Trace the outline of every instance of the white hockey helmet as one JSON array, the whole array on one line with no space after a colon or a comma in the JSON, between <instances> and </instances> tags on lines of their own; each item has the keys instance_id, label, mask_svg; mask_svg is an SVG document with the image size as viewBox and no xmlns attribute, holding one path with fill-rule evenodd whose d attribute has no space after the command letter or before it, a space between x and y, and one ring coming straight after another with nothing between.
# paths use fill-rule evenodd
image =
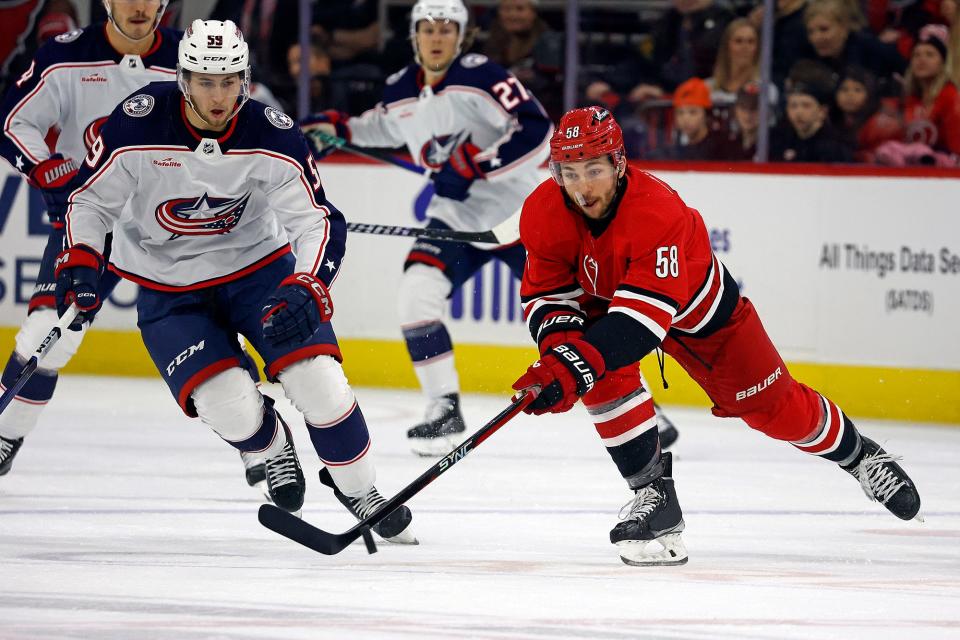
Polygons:
<instances>
[{"instance_id":1,"label":"white hockey helmet","mask_svg":"<svg viewBox=\"0 0 960 640\"><path fill-rule=\"evenodd\" d=\"M420 64L419 52L417 48L416 35L418 23L423 20L434 22L450 21L458 24L459 28L457 47L461 47L465 36L469 18L469 14L462 0L418 0L411 11L410 24L410 37L416 62Z\"/></svg>"},{"instance_id":2,"label":"white hockey helmet","mask_svg":"<svg viewBox=\"0 0 960 640\"><path fill-rule=\"evenodd\" d=\"M241 90L238 104L231 116L235 116L249 98L251 77L249 59L249 48L236 24L231 21L204 20L196 19L187 29L178 46L178 61L177 72L178 84L188 104L197 112L191 100L186 74L192 72L219 75L238 73L241 78Z\"/></svg>"},{"instance_id":3,"label":"white hockey helmet","mask_svg":"<svg viewBox=\"0 0 960 640\"><path fill-rule=\"evenodd\" d=\"M128 36L116 22L113 16L113 0L102 0L106 12L109 20L123 37L133 42L138 42L151 36L158 26L170 0L159 0L159 7L152 26L150 32L142 38L135 39Z\"/></svg>"}]
</instances>

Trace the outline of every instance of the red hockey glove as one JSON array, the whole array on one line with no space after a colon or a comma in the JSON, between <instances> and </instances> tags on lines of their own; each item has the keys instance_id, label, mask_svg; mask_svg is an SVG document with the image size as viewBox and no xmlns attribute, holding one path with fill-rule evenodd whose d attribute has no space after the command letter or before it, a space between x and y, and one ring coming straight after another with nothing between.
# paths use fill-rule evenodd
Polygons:
<instances>
[{"instance_id":1,"label":"red hockey glove","mask_svg":"<svg viewBox=\"0 0 960 640\"><path fill-rule=\"evenodd\" d=\"M583 316L572 310L568 312L555 312L547 315L541 323L538 332L538 346L541 357L558 345L582 338L585 330L585 322Z\"/></svg>"},{"instance_id":2,"label":"red hockey glove","mask_svg":"<svg viewBox=\"0 0 960 640\"><path fill-rule=\"evenodd\" d=\"M78 171L78 166L72 159L64 158L61 154L57 153L36 165L30 172L28 176L29 183L40 190L49 214L53 220L60 219L66 213L68 198L71 191L71 184Z\"/></svg>"},{"instance_id":3,"label":"red hockey glove","mask_svg":"<svg viewBox=\"0 0 960 640\"><path fill-rule=\"evenodd\" d=\"M325 158L336 150L336 145L325 143L311 133L320 132L339 137L349 141L351 136L349 127L346 123L350 116L345 113L334 110L326 110L309 116L301 121L300 126L306 136L314 155L317 160Z\"/></svg>"},{"instance_id":4,"label":"red hockey glove","mask_svg":"<svg viewBox=\"0 0 960 640\"><path fill-rule=\"evenodd\" d=\"M310 338L323 322L329 322L333 314L333 302L328 290L321 280L308 273L295 273L284 279L274 294L268 298L262 311L263 336L272 347L284 347L303 342Z\"/></svg>"},{"instance_id":5,"label":"red hockey glove","mask_svg":"<svg viewBox=\"0 0 960 640\"><path fill-rule=\"evenodd\" d=\"M84 322L91 321L103 304L99 291L99 281L104 269L104 258L100 253L88 246L80 244L69 248L59 254L55 264L55 299L58 313L61 317L74 302L81 311L69 328L75 331L80 330Z\"/></svg>"},{"instance_id":6,"label":"red hockey glove","mask_svg":"<svg viewBox=\"0 0 960 640\"><path fill-rule=\"evenodd\" d=\"M524 391L534 387L540 387L539 397L523 411L537 415L545 413L562 413L571 409L578 399L592 389L594 385L605 373L605 364L601 355L592 345L583 340L577 339L557 346L530 367L513 385L513 390Z\"/></svg>"}]
</instances>

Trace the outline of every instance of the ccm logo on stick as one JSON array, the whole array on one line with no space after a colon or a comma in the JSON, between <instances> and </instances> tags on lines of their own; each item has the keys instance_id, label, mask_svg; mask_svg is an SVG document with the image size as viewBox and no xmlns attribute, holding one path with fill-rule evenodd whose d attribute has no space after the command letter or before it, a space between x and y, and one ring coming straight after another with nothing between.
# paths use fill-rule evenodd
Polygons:
<instances>
[{"instance_id":1,"label":"ccm logo on stick","mask_svg":"<svg viewBox=\"0 0 960 640\"><path fill-rule=\"evenodd\" d=\"M763 391L782 375L781 368L778 368L765 379L759 383L736 393L736 401L740 401L744 399L755 395Z\"/></svg>"},{"instance_id":2,"label":"ccm logo on stick","mask_svg":"<svg viewBox=\"0 0 960 640\"><path fill-rule=\"evenodd\" d=\"M166 372L168 376L172 375L175 369L187 359L204 348L205 344L205 340L201 340L198 344L192 345L179 354L175 359L170 362L166 368Z\"/></svg>"}]
</instances>

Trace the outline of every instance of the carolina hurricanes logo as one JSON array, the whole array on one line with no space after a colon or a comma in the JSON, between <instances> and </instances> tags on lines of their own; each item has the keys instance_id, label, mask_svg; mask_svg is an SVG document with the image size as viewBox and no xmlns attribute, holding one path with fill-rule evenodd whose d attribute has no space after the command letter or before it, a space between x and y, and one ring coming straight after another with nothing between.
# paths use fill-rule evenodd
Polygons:
<instances>
[{"instance_id":1,"label":"carolina hurricanes logo","mask_svg":"<svg viewBox=\"0 0 960 640\"><path fill-rule=\"evenodd\" d=\"M584 272L591 284L593 289L593 293L597 294L598 266L597 261L589 255L585 255L583 261L583 266Z\"/></svg>"},{"instance_id":2,"label":"carolina hurricanes logo","mask_svg":"<svg viewBox=\"0 0 960 640\"><path fill-rule=\"evenodd\" d=\"M439 171L449 158L451 154L460 142L465 132L460 133L433 137L422 146L420 153L420 164L434 171Z\"/></svg>"},{"instance_id":3,"label":"carolina hurricanes logo","mask_svg":"<svg viewBox=\"0 0 960 640\"><path fill-rule=\"evenodd\" d=\"M920 118L909 123L906 130L905 139L910 142L916 142L925 144L932 147L936 144L938 137L938 131L936 125L926 118Z\"/></svg>"},{"instance_id":4,"label":"carolina hurricanes logo","mask_svg":"<svg viewBox=\"0 0 960 640\"><path fill-rule=\"evenodd\" d=\"M205 192L200 198L179 198L165 201L157 207L155 216L160 226L172 234L170 241L184 235L193 236L215 235L227 233L238 225L250 198L250 192L234 199L209 197Z\"/></svg>"},{"instance_id":5,"label":"carolina hurricanes logo","mask_svg":"<svg viewBox=\"0 0 960 640\"><path fill-rule=\"evenodd\" d=\"M86 149L89 151L93 144L99 136L104 123L108 120L108 116L104 116L93 121L85 128L83 138Z\"/></svg>"}]
</instances>

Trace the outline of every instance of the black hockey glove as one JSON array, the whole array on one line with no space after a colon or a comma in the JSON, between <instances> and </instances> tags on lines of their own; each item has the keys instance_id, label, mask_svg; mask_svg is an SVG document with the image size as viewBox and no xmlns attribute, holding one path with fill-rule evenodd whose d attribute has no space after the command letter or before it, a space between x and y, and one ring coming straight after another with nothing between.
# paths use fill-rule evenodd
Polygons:
<instances>
[{"instance_id":1,"label":"black hockey glove","mask_svg":"<svg viewBox=\"0 0 960 640\"><path fill-rule=\"evenodd\" d=\"M30 184L40 190L46 206L51 221L60 221L66 213L68 198L72 190L71 184L78 171L78 166L72 159L66 158L58 153L36 165L30 172L28 178Z\"/></svg>"},{"instance_id":2,"label":"black hockey glove","mask_svg":"<svg viewBox=\"0 0 960 640\"><path fill-rule=\"evenodd\" d=\"M307 273L295 273L283 280L273 296L267 299L262 311L263 335L267 342L276 349L304 342L312 336L323 322L329 322L333 314L333 304L331 296L322 281Z\"/></svg>"},{"instance_id":3,"label":"black hockey glove","mask_svg":"<svg viewBox=\"0 0 960 640\"><path fill-rule=\"evenodd\" d=\"M76 331L81 330L83 322L91 322L102 306L102 301L99 291L99 282L104 270L105 262L101 254L89 246L78 244L60 253L55 264L55 297L58 315L62 316L74 302L81 311L68 329Z\"/></svg>"}]
</instances>

